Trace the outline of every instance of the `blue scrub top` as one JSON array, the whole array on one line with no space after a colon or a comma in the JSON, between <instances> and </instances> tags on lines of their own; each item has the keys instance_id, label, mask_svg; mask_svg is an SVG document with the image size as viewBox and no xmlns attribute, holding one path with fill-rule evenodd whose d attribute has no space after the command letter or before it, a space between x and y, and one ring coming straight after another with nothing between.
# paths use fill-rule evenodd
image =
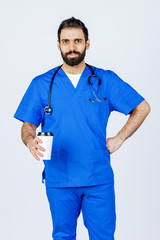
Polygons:
<instances>
[{"instance_id":1,"label":"blue scrub top","mask_svg":"<svg viewBox=\"0 0 160 240\"><path fill-rule=\"evenodd\" d=\"M80 78L76 89L61 67L55 77L52 88L51 103L53 110L52 114L45 114L44 109L48 104L48 99L51 80L54 73L59 66L52 69L40 75L33 78L18 107L14 115L15 118L23 122L25 121L33 124L37 126L41 125L41 131L46 132L52 132L54 136L52 148L51 160L43 160L44 164L45 184L51 187L69 187L88 186L106 183L114 180L114 174L110 162L110 155L106 145L106 129L109 116L112 111L117 111L127 115L145 99L130 85L124 81L114 72L110 70L105 70L91 65L95 72L101 79L101 84L98 98L102 99L107 96L107 100L100 102L90 102L89 98L96 100L87 79L92 73L87 64ZM99 81L95 78L91 78L92 87L97 95Z\"/></svg>"}]
</instances>

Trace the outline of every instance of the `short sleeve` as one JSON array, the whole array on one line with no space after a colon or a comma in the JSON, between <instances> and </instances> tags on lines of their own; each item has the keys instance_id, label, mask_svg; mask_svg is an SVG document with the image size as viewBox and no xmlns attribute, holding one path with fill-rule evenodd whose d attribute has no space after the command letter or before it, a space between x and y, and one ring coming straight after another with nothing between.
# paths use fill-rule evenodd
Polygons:
<instances>
[{"instance_id":1,"label":"short sleeve","mask_svg":"<svg viewBox=\"0 0 160 240\"><path fill-rule=\"evenodd\" d=\"M31 82L22 99L13 117L23 122L25 121L33 124L37 126L37 128L40 124L43 118L44 110L42 103L42 101L39 93L38 88L35 81L36 79L35 77Z\"/></svg>"},{"instance_id":2,"label":"short sleeve","mask_svg":"<svg viewBox=\"0 0 160 240\"><path fill-rule=\"evenodd\" d=\"M111 111L117 111L127 115L144 100L144 96L143 98L133 87L123 80L115 73L112 71L110 71L110 86L109 93L110 107Z\"/></svg>"}]
</instances>

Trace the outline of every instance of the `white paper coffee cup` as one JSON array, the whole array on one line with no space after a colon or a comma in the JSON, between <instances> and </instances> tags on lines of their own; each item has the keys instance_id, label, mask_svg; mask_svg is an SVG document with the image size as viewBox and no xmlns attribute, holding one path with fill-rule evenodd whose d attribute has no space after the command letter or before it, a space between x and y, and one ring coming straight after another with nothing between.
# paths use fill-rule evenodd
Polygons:
<instances>
[{"instance_id":1,"label":"white paper coffee cup","mask_svg":"<svg viewBox=\"0 0 160 240\"><path fill-rule=\"evenodd\" d=\"M42 157L38 155L38 157L42 160L51 160L51 153L52 147L53 137L53 133L51 132L38 132L37 137L42 140L42 143L38 143L46 150L44 152L40 150L39 150L43 155L43 157Z\"/></svg>"}]
</instances>

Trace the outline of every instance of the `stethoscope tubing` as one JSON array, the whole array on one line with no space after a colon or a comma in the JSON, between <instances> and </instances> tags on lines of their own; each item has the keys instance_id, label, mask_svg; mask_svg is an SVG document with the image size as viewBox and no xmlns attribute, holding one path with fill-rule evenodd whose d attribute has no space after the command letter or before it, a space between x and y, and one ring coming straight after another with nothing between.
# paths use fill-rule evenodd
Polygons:
<instances>
[{"instance_id":1,"label":"stethoscope tubing","mask_svg":"<svg viewBox=\"0 0 160 240\"><path fill-rule=\"evenodd\" d=\"M107 99L106 97L103 99L102 100L98 99L99 92L101 83L101 79L96 75L95 74L93 69L89 64L85 63L91 70L92 71L92 75L88 77L88 82L91 87L91 89L96 99L95 101L90 98L89 97L89 101L94 102L98 101L101 102L105 101ZM45 113L48 114L52 113L53 110L52 109L50 105L51 95L53 82L56 74L62 66L63 64L59 66L56 70L52 77L51 83L50 86L49 95L48 102L48 106L45 107ZM90 79L92 77L96 77L98 80L98 91L97 96L95 93L92 87L92 85Z\"/></svg>"}]
</instances>

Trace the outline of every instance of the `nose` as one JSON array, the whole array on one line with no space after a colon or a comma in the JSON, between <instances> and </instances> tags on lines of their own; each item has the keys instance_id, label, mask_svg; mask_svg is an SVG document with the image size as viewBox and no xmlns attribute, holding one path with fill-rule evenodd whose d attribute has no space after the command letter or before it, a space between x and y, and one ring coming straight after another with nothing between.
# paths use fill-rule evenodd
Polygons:
<instances>
[{"instance_id":1,"label":"nose","mask_svg":"<svg viewBox=\"0 0 160 240\"><path fill-rule=\"evenodd\" d=\"M69 51L74 51L76 48L75 43L72 41L71 40L69 47Z\"/></svg>"}]
</instances>

